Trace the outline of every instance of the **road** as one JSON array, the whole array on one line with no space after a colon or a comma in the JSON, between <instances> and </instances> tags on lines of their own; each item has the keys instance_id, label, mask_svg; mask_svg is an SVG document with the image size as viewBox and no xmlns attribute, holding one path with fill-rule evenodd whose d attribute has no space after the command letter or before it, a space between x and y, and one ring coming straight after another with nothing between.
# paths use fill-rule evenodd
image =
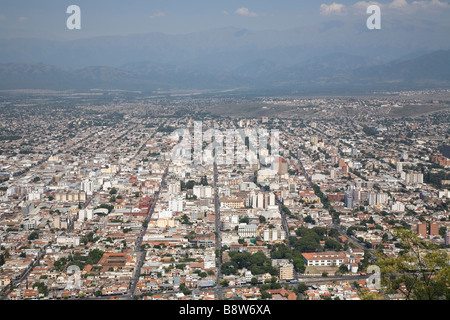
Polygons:
<instances>
[{"instance_id":1,"label":"road","mask_svg":"<svg viewBox=\"0 0 450 320\"><path fill-rule=\"evenodd\" d=\"M215 160L214 162L213 168L214 172L214 198L215 220L215 236L216 252L218 252L216 259L216 271L217 269L216 282L215 293L218 300L223 300L223 289L221 283L222 276L221 269L222 256L221 251L222 246L221 239L220 213L220 200L218 188L218 173L217 164Z\"/></svg>"},{"instance_id":2,"label":"road","mask_svg":"<svg viewBox=\"0 0 450 320\"><path fill-rule=\"evenodd\" d=\"M3 295L0 299L1 300L7 300L8 296L13 290L16 286L19 286L21 282L22 282L27 278L29 274L34 268L34 267L38 265L41 259L45 256L46 252L46 248L50 245L46 244L43 248L40 253L37 257L32 265L28 266L28 268L20 275L19 279L13 281L4 289L5 293Z\"/></svg>"},{"instance_id":3,"label":"road","mask_svg":"<svg viewBox=\"0 0 450 320\"><path fill-rule=\"evenodd\" d=\"M166 179L170 163L169 163L166 168L162 178L159 190L155 194L154 200L147 213L147 215L143 223L143 227L139 236L136 243L135 251L139 257L136 265L134 275L130 282L130 293L124 296L126 300L127 299L133 299L135 294L137 283L139 279L141 269L145 261L146 251L141 248L143 238L145 234L150 220L153 214L155 206L158 201L160 192L166 185Z\"/></svg>"},{"instance_id":4,"label":"road","mask_svg":"<svg viewBox=\"0 0 450 320\"><path fill-rule=\"evenodd\" d=\"M373 256L374 256L374 252L372 249L368 249L365 245L360 243L357 239L352 236L349 236L346 231L346 228L336 223L333 217L333 227L338 231L340 235L347 237L351 243L355 245L356 247L361 249L364 250L368 250L369 253ZM299 158L299 163L303 173L309 184L312 189L314 184L313 185L311 178L307 173L300 159Z\"/></svg>"},{"instance_id":5,"label":"road","mask_svg":"<svg viewBox=\"0 0 450 320\"><path fill-rule=\"evenodd\" d=\"M318 276L310 276L299 279L299 283L303 283L309 286L316 284L341 281L348 281L351 286L354 281L366 280L367 276L353 275L343 275L341 276L330 276L326 277ZM240 289L247 288L250 286L255 287L260 287L264 284L251 285L250 283L242 284L242 285L222 287L224 286L216 286L203 289L214 293L216 297L222 297L217 300L225 300L224 295L224 291L231 289ZM167 298L175 293L175 291L167 290L169 291L158 291L152 292L156 295L167 296ZM282 287L287 284L292 290L296 289L298 285L297 283L281 282ZM120 300L129 298L129 294L125 295L121 295L115 297ZM96 298L99 299L108 299L109 297Z\"/></svg>"}]
</instances>

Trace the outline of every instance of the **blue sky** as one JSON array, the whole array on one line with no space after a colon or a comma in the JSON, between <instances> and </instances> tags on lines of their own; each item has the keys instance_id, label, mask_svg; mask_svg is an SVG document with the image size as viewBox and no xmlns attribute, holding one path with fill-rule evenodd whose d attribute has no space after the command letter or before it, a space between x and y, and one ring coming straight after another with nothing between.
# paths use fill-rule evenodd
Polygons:
<instances>
[{"instance_id":1,"label":"blue sky","mask_svg":"<svg viewBox=\"0 0 450 320\"><path fill-rule=\"evenodd\" d=\"M389 28L404 28L405 32L426 26L442 30L449 30L450 5L448 1L432 0L414 1L408 0L394 0L369 2L353 0L336 0L332 1L320 0L295 1L291 0L133 0L128 1L106 0L42 0L38 1L22 0L2 0L0 4L0 37L33 37L53 39L69 39L108 35L120 35L159 32L173 34L187 33L225 27L234 27L261 30L265 29L278 30L313 27L322 28L332 27L335 32L344 32L350 28L359 27L364 28L368 15L364 12L369 4L376 3L381 7L383 31L389 32ZM74 3L81 8L81 22L82 30L67 30L66 25L67 15L66 8ZM341 25L342 31L336 30Z\"/></svg>"}]
</instances>

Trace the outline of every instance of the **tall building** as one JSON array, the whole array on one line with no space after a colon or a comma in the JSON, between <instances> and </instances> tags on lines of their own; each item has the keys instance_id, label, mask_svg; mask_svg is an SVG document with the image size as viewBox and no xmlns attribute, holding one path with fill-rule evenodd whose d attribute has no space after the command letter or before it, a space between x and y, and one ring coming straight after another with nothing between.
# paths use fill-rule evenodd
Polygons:
<instances>
[{"instance_id":1,"label":"tall building","mask_svg":"<svg viewBox=\"0 0 450 320\"><path fill-rule=\"evenodd\" d=\"M439 224L435 222L431 222L430 225L430 232L429 234L433 236L439 235Z\"/></svg>"},{"instance_id":2,"label":"tall building","mask_svg":"<svg viewBox=\"0 0 450 320\"><path fill-rule=\"evenodd\" d=\"M181 199L173 199L169 200L169 210L175 212L182 212L183 210L183 199L179 198Z\"/></svg>"},{"instance_id":3,"label":"tall building","mask_svg":"<svg viewBox=\"0 0 450 320\"><path fill-rule=\"evenodd\" d=\"M336 171L333 167L330 171L330 177L333 181L335 179L336 175Z\"/></svg>"},{"instance_id":4,"label":"tall building","mask_svg":"<svg viewBox=\"0 0 450 320\"><path fill-rule=\"evenodd\" d=\"M376 199L376 203L377 205L384 204L386 203L388 199L388 195L385 193L377 193Z\"/></svg>"},{"instance_id":5,"label":"tall building","mask_svg":"<svg viewBox=\"0 0 450 320\"><path fill-rule=\"evenodd\" d=\"M401 178L405 180L406 184L414 185L419 184L423 184L423 174L421 173L407 172L409 173L402 172L401 174Z\"/></svg>"},{"instance_id":6,"label":"tall building","mask_svg":"<svg viewBox=\"0 0 450 320\"><path fill-rule=\"evenodd\" d=\"M279 272L280 281L281 280L292 280L294 275L294 267L291 263L288 263L280 265Z\"/></svg>"},{"instance_id":7,"label":"tall building","mask_svg":"<svg viewBox=\"0 0 450 320\"><path fill-rule=\"evenodd\" d=\"M317 135L312 135L310 138L310 140L311 144L316 145L317 145L319 140Z\"/></svg>"},{"instance_id":8,"label":"tall building","mask_svg":"<svg viewBox=\"0 0 450 320\"><path fill-rule=\"evenodd\" d=\"M403 170L403 163L399 161L397 161L396 164L396 171L397 173L401 173Z\"/></svg>"},{"instance_id":9,"label":"tall building","mask_svg":"<svg viewBox=\"0 0 450 320\"><path fill-rule=\"evenodd\" d=\"M179 182L177 183L170 183L168 186L168 190L170 194L177 194L181 192L181 186Z\"/></svg>"},{"instance_id":10,"label":"tall building","mask_svg":"<svg viewBox=\"0 0 450 320\"><path fill-rule=\"evenodd\" d=\"M375 205L376 203L376 194L377 196L376 192L369 192L367 195L367 201L369 205Z\"/></svg>"},{"instance_id":11,"label":"tall building","mask_svg":"<svg viewBox=\"0 0 450 320\"><path fill-rule=\"evenodd\" d=\"M203 199L207 198L207 199L212 197L212 188L211 186L207 186L195 185L193 188L193 194L199 199Z\"/></svg>"},{"instance_id":12,"label":"tall building","mask_svg":"<svg viewBox=\"0 0 450 320\"><path fill-rule=\"evenodd\" d=\"M22 215L24 216L28 216L34 209L34 203L32 202L31 202L24 204L22 207Z\"/></svg>"},{"instance_id":13,"label":"tall building","mask_svg":"<svg viewBox=\"0 0 450 320\"><path fill-rule=\"evenodd\" d=\"M354 193L350 190L351 191L346 191L344 194L344 204L346 208L353 209L353 197L352 193Z\"/></svg>"},{"instance_id":14,"label":"tall building","mask_svg":"<svg viewBox=\"0 0 450 320\"><path fill-rule=\"evenodd\" d=\"M93 195L93 182L89 180L84 180L81 185L81 190L85 192L87 196L92 195Z\"/></svg>"},{"instance_id":15,"label":"tall building","mask_svg":"<svg viewBox=\"0 0 450 320\"><path fill-rule=\"evenodd\" d=\"M288 171L288 165L287 160L281 157L280 157L278 161L279 161L278 172L279 175L286 174Z\"/></svg>"},{"instance_id":16,"label":"tall building","mask_svg":"<svg viewBox=\"0 0 450 320\"><path fill-rule=\"evenodd\" d=\"M427 235L427 224L428 223L424 222L417 225L417 233L419 236L426 237Z\"/></svg>"},{"instance_id":17,"label":"tall building","mask_svg":"<svg viewBox=\"0 0 450 320\"><path fill-rule=\"evenodd\" d=\"M444 237L445 245L450 245L450 230L446 232Z\"/></svg>"}]
</instances>

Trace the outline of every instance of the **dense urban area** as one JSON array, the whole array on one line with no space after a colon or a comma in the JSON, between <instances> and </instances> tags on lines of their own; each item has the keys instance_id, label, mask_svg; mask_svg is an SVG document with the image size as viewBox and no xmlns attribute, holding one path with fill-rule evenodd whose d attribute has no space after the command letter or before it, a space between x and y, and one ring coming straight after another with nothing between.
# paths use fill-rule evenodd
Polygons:
<instances>
[{"instance_id":1,"label":"dense urban area","mask_svg":"<svg viewBox=\"0 0 450 320\"><path fill-rule=\"evenodd\" d=\"M7 300L45 299L132 300L360 300L449 299L450 200L450 90L381 93L371 96L343 97L241 97L167 92L149 96L138 93L93 90L87 93L24 91L1 92L0 97L0 298Z\"/></svg>"}]
</instances>

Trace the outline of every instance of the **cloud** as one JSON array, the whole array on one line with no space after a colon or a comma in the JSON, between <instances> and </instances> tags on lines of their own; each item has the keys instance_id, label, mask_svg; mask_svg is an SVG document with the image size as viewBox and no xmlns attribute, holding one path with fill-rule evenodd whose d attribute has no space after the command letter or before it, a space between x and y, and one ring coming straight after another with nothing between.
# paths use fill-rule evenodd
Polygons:
<instances>
[{"instance_id":1,"label":"cloud","mask_svg":"<svg viewBox=\"0 0 450 320\"><path fill-rule=\"evenodd\" d=\"M160 17L164 17L167 15L163 12L159 12L157 13L156 13L152 15L151 15L148 17L152 19Z\"/></svg>"},{"instance_id":2,"label":"cloud","mask_svg":"<svg viewBox=\"0 0 450 320\"><path fill-rule=\"evenodd\" d=\"M19 17L16 19L20 22L24 22L27 21L27 18L22 16L23 17Z\"/></svg>"},{"instance_id":3,"label":"cloud","mask_svg":"<svg viewBox=\"0 0 450 320\"><path fill-rule=\"evenodd\" d=\"M343 10L345 7L343 4L333 3L329 5L323 4L321 4L320 9L320 14L323 15L339 15L343 14Z\"/></svg>"},{"instance_id":4,"label":"cloud","mask_svg":"<svg viewBox=\"0 0 450 320\"><path fill-rule=\"evenodd\" d=\"M393 0L393 2L388 5L391 8L404 8L408 6L408 4L406 0Z\"/></svg>"},{"instance_id":5,"label":"cloud","mask_svg":"<svg viewBox=\"0 0 450 320\"><path fill-rule=\"evenodd\" d=\"M360 1L356 3L352 6L352 7L357 10L360 11L365 14L368 7L372 5L377 5L381 8L382 6L383 5L378 2L374 1Z\"/></svg>"},{"instance_id":6,"label":"cloud","mask_svg":"<svg viewBox=\"0 0 450 320\"><path fill-rule=\"evenodd\" d=\"M222 14L225 15L229 15L229 12L224 10L223 12L222 10Z\"/></svg>"},{"instance_id":7,"label":"cloud","mask_svg":"<svg viewBox=\"0 0 450 320\"><path fill-rule=\"evenodd\" d=\"M356 3L352 6L350 11L356 14L366 14L366 10L368 6L373 5L378 5L383 13L387 12L391 13L404 14L411 14L419 11L419 10L423 11L436 12L436 9L441 9L450 8L450 4L439 0L432 0L414 1L409 3L405 0L394 0L389 3L380 3L376 1L360 1Z\"/></svg>"},{"instance_id":8,"label":"cloud","mask_svg":"<svg viewBox=\"0 0 450 320\"><path fill-rule=\"evenodd\" d=\"M258 14L254 12L249 11L249 9L247 8L241 8L237 9L235 13L239 15L250 17L254 17L259 15Z\"/></svg>"},{"instance_id":9,"label":"cloud","mask_svg":"<svg viewBox=\"0 0 450 320\"><path fill-rule=\"evenodd\" d=\"M430 1L416 1L412 2L412 5L428 8L449 8L450 6L450 4L445 2L442 2L438 0L432 0Z\"/></svg>"}]
</instances>

